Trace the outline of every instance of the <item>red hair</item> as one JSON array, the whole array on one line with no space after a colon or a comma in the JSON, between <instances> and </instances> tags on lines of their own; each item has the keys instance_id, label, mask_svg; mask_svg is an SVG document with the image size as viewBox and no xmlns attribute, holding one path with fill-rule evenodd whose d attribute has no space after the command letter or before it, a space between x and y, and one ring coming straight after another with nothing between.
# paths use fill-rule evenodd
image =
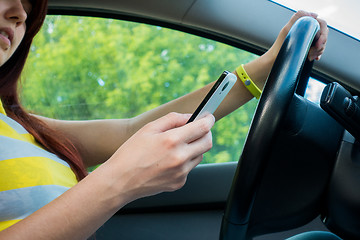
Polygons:
<instances>
[{"instance_id":1,"label":"red hair","mask_svg":"<svg viewBox=\"0 0 360 240\"><path fill-rule=\"evenodd\" d=\"M18 91L18 83L28 55L32 41L34 37L40 29L45 19L47 11L47 0L31 0L32 9L26 21L26 31L23 39L17 49L8 61L4 65L0 67L0 96L7 114L10 117L22 125L29 133L33 135L38 142L43 145L45 149L55 154L60 158L64 160L69 164L76 175L79 181L84 178L87 174L84 164L78 151L72 143L58 132L49 128L46 124L30 114L26 112L20 103Z\"/></svg>"}]
</instances>

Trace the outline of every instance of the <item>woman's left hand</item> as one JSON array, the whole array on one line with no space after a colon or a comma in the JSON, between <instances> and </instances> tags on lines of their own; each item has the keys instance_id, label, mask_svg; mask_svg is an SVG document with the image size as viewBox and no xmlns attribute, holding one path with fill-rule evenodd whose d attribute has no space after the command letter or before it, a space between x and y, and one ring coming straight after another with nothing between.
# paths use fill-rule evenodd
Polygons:
<instances>
[{"instance_id":1,"label":"woman's left hand","mask_svg":"<svg viewBox=\"0 0 360 240\"><path fill-rule=\"evenodd\" d=\"M300 18L306 16L312 17L318 21L320 26L320 29L316 35L315 40L312 46L309 51L308 58L310 61L315 60L320 60L321 56L323 53L325 49L328 36L328 30L327 23L324 19L318 18L318 15L316 13L308 12L301 10L300 10L294 14L289 21L282 29L278 37L275 42L271 48L272 52L277 55L286 36L289 31L295 22Z\"/></svg>"}]
</instances>

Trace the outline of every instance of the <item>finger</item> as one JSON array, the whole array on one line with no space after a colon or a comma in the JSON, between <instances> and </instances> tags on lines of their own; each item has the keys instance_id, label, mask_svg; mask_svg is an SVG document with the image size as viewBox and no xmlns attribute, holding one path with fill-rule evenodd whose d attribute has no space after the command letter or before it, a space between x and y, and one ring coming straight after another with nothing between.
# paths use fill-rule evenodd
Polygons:
<instances>
[{"instance_id":1,"label":"finger","mask_svg":"<svg viewBox=\"0 0 360 240\"><path fill-rule=\"evenodd\" d=\"M302 17L307 16L312 17L316 19L318 15L316 13L304 11L305 10L300 10L293 14L292 16L288 22L284 27L282 30L282 33L286 36L289 31L296 21Z\"/></svg>"},{"instance_id":2,"label":"finger","mask_svg":"<svg viewBox=\"0 0 360 240\"><path fill-rule=\"evenodd\" d=\"M210 131L206 136L188 145L189 147L189 151L196 151L200 153L190 161L189 162L187 167L189 168L188 171L192 171L190 170L194 168L203 161L203 154L204 154L209 151L212 147L212 135Z\"/></svg>"},{"instance_id":3,"label":"finger","mask_svg":"<svg viewBox=\"0 0 360 240\"><path fill-rule=\"evenodd\" d=\"M300 10L298 11L294 14L293 15L290 19L289 21L289 25L291 26L300 18L305 16L309 16L314 18L316 19L318 15L316 13L304 11L305 10Z\"/></svg>"},{"instance_id":4,"label":"finger","mask_svg":"<svg viewBox=\"0 0 360 240\"><path fill-rule=\"evenodd\" d=\"M209 151L212 147L212 134L210 130L209 132L202 137L190 143L186 146L186 150L189 152L193 153L194 156L197 156L205 153Z\"/></svg>"},{"instance_id":5,"label":"finger","mask_svg":"<svg viewBox=\"0 0 360 240\"><path fill-rule=\"evenodd\" d=\"M329 29L327 25L327 22L326 21L322 19L318 19L318 20L320 27L320 36L318 40L319 43L323 45L325 45L327 41L328 37Z\"/></svg>"},{"instance_id":6,"label":"finger","mask_svg":"<svg viewBox=\"0 0 360 240\"><path fill-rule=\"evenodd\" d=\"M174 112L166 115L150 123L149 126L153 131L158 132L165 132L169 130L183 126L186 124L191 115L190 114L186 114L174 113Z\"/></svg>"},{"instance_id":7,"label":"finger","mask_svg":"<svg viewBox=\"0 0 360 240\"><path fill-rule=\"evenodd\" d=\"M201 163L203 159L203 155L202 154L198 156L189 161L187 165L186 166L186 171L189 172L193 169L199 164Z\"/></svg>"},{"instance_id":8,"label":"finger","mask_svg":"<svg viewBox=\"0 0 360 240\"><path fill-rule=\"evenodd\" d=\"M329 32L326 21L321 19L317 19L319 23L320 27L319 36L316 41L314 45L310 49L308 57L310 61L315 60L313 59L319 60L325 49L327 40L328 38L328 32Z\"/></svg>"},{"instance_id":9,"label":"finger","mask_svg":"<svg viewBox=\"0 0 360 240\"><path fill-rule=\"evenodd\" d=\"M320 27L319 35L317 39L315 47L318 49L322 48L326 43L328 36L328 34L329 30L327 26L327 22L326 21L321 19L317 19L319 23Z\"/></svg>"},{"instance_id":10,"label":"finger","mask_svg":"<svg viewBox=\"0 0 360 240\"><path fill-rule=\"evenodd\" d=\"M214 124L215 120L214 116L211 114L209 114L195 121L189 123L183 126L178 128L168 132L170 133L168 134L174 134L178 136L179 140L184 142L186 143L190 143L202 137L208 133L211 129Z\"/></svg>"}]
</instances>

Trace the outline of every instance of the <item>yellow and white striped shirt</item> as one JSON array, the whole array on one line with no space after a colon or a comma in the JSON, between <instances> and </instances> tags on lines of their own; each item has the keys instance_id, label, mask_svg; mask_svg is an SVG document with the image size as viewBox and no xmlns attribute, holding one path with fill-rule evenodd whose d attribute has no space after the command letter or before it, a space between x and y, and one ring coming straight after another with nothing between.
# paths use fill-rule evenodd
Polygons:
<instances>
[{"instance_id":1,"label":"yellow and white striped shirt","mask_svg":"<svg viewBox=\"0 0 360 240\"><path fill-rule=\"evenodd\" d=\"M35 141L34 137L30 134L18 123L7 116L0 100L0 231L10 226L23 219L50 202L62 194L77 183L76 177L68 164L53 154L45 150Z\"/></svg>"}]
</instances>

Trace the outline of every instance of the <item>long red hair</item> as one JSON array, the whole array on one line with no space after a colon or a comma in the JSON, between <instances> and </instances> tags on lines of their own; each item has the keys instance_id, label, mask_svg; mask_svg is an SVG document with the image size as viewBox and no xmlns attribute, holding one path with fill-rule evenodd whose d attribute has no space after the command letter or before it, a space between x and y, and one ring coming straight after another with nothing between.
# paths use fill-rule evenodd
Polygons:
<instances>
[{"instance_id":1,"label":"long red hair","mask_svg":"<svg viewBox=\"0 0 360 240\"><path fill-rule=\"evenodd\" d=\"M22 125L29 133L33 135L38 142L43 145L45 149L55 154L69 164L76 175L79 181L85 177L87 173L80 155L73 144L67 139L59 133L50 128L43 122L33 116L24 110L20 103L18 91L18 83L28 55L32 41L34 37L40 29L46 16L47 10L47 0L31 0L32 9L26 21L26 31L23 39L21 43L10 59L2 66L0 68L0 96L7 115Z\"/></svg>"}]
</instances>

